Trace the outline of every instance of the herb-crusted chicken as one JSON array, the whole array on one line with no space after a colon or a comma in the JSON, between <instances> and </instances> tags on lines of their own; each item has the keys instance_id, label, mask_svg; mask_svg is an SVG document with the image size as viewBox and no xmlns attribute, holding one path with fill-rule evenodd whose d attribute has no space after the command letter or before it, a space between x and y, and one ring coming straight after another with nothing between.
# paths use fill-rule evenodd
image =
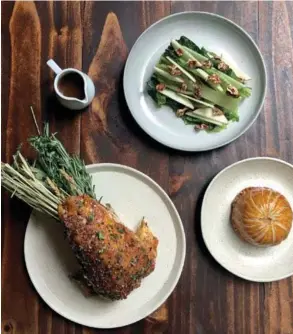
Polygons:
<instances>
[{"instance_id":1,"label":"herb-crusted chicken","mask_svg":"<svg viewBox=\"0 0 293 334\"><path fill-rule=\"evenodd\" d=\"M95 199L95 192L92 177L87 170L83 161L76 156L69 155L64 147L54 134L50 134L48 124L45 125L43 134L29 138L29 143L38 152L37 157L33 165L29 164L18 149L13 158L15 164L1 163L1 183L4 188L36 210L44 213L64 223L67 237L78 260L81 268L75 278L89 288L87 292L95 293L113 300L124 299L134 289L140 286L141 280L154 270L158 241L153 235L143 219L136 233L135 233L123 225L113 211L109 205L105 206ZM32 109L34 121L35 116Z\"/></svg>"},{"instance_id":2,"label":"herb-crusted chicken","mask_svg":"<svg viewBox=\"0 0 293 334\"><path fill-rule=\"evenodd\" d=\"M135 233L123 225L112 210L110 206L106 206L86 195L81 196L73 196L69 197L59 206L58 211L60 219L65 225L67 237L81 267L81 273L88 287L95 293L113 300L125 299L131 291L140 286L141 280L148 275L154 270L157 251L158 239L152 234L144 218Z\"/></svg>"}]
</instances>

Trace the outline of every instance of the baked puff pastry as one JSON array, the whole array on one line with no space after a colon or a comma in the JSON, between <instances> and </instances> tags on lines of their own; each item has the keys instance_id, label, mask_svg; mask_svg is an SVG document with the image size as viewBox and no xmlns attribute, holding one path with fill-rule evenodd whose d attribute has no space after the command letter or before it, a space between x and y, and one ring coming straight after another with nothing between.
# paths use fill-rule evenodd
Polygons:
<instances>
[{"instance_id":1,"label":"baked puff pastry","mask_svg":"<svg viewBox=\"0 0 293 334\"><path fill-rule=\"evenodd\" d=\"M273 189L261 187L250 187L244 189L237 195L232 203L231 214L231 223L234 230L239 237L249 243L258 246L272 246L280 243L287 238L292 225L293 215L290 205L286 198L281 194Z\"/></svg>"}]
</instances>

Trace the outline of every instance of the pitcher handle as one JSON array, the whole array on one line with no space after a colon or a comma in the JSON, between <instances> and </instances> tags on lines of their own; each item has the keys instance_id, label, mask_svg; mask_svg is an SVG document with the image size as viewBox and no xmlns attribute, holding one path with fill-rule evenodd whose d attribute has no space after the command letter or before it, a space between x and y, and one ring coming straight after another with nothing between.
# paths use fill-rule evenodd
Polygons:
<instances>
[{"instance_id":1,"label":"pitcher handle","mask_svg":"<svg viewBox=\"0 0 293 334\"><path fill-rule=\"evenodd\" d=\"M47 61L47 65L53 70L56 75L57 75L62 72L62 70L53 59L51 59Z\"/></svg>"}]
</instances>

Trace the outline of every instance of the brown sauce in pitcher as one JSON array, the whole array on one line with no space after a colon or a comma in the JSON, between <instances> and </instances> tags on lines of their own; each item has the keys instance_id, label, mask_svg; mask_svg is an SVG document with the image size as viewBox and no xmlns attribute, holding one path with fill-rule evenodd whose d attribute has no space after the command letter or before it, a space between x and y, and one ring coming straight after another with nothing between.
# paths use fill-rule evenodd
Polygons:
<instances>
[{"instance_id":1,"label":"brown sauce in pitcher","mask_svg":"<svg viewBox=\"0 0 293 334\"><path fill-rule=\"evenodd\" d=\"M76 98L82 101L85 97L84 88L84 81L80 74L79 74L75 72L71 72L67 74L63 75L59 81L58 86L59 91L65 96L68 97Z\"/></svg>"}]
</instances>

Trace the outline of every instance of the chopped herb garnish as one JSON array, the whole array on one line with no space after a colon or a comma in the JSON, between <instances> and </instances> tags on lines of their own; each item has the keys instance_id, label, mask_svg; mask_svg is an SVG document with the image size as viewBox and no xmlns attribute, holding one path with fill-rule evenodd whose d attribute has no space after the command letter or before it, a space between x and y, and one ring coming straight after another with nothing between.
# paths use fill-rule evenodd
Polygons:
<instances>
[{"instance_id":1,"label":"chopped herb garnish","mask_svg":"<svg viewBox=\"0 0 293 334\"><path fill-rule=\"evenodd\" d=\"M148 270L153 264L153 261L152 260L148 260L147 267Z\"/></svg>"},{"instance_id":2,"label":"chopped herb garnish","mask_svg":"<svg viewBox=\"0 0 293 334\"><path fill-rule=\"evenodd\" d=\"M119 233L125 233L125 230L123 228L119 228L117 229Z\"/></svg>"},{"instance_id":3,"label":"chopped herb garnish","mask_svg":"<svg viewBox=\"0 0 293 334\"><path fill-rule=\"evenodd\" d=\"M99 240L104 240L104 236L102 232L97 232L96 235L97 236Z\"/></svg>"},{"instance_id":4,"label":"chopped herb garnish","mask_svg":"<svg viewBox=\"0 0 293 334\"><path fill-rule=\"evenodd\" d=\"M115 240L116 240L120 237L116 234L110 234L110 237Z\"/></svg>"},{"instance_id":5,"label":"chopped herb garnish","mask_svg":"<svg viewBox=\"0 0 293 334\"><path fill-rule=\"evenodd\" d=\"M136 275L131 275L131 277L133 280L137 280L138 276Z\"/></svg>"},{"instance_id":6,"label":"chopped herb garnish","mask_svg":"<svg viewBox=\"0 0 293 334\"><path fill-rule=\"evenodd\" d=\"M131 259L130 264L133 266L137 263L138 259L137 261L137 257L135 257Z\"/></svg>"},{"instance_id":7,"label":"chopped herb garnish","mask_svg":"<svg viewBox=\"0 0 293 334\"><path fill-rule=\"evenodd\" d=\"M98 252L100 254L104 253L104 252L106 249L106 247L101 248Z\"/></svg>"},{"instance_id":8,"label":"chopped herb garnish","mask_svg":"<svg viewBox=\"0 0 293 334\"><path fill-rule=\"evenodd\" d=\"M88 220L91 222L92 222L94 218L94 214L92 213L88 216Z\"/></svg>"}]
</instances>

